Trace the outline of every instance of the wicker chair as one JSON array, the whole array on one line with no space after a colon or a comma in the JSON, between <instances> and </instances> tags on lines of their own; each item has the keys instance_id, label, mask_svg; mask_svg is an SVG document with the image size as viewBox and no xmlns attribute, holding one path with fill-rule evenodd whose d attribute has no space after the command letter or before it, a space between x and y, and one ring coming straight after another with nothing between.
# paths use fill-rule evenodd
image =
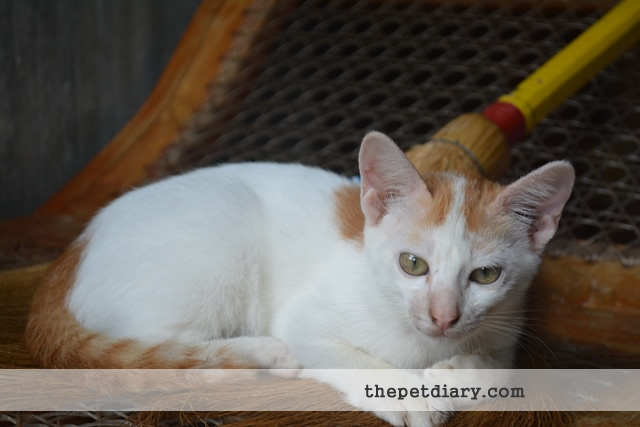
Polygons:
<instances>
[{"instance_id":1,"label":"wicker chair","mask_svg":"<svg viewBox=\"0 0 640 427\"><path fill-rule=\"evenodd\" d=\"M0 276L0 367L7 368L34 367L20 341L31 296L47 267L102 205L135 186L196 167L224 162L258 160L299 161L355 175L358 143L366 129L387 131L405 150L462 112L477 110L506 92L597 18L614 2L592 1L535 2L517 1L324 1L223 0L202 2L158 84L140 111L87 167L29 217L0 223L0 254L4 269ZM547 161L562 158L571 160L578 171L577 183L557 237L552 241L532 290L530 332L545 343L544 363L553 367L639 367L640 359L640 178L640 51L637 47L621 57L541 124L528 140L514 148L514 163L506 179L512 179ZM299 424L320 425L356 425L380 423L368 414L357 413L239 414L210 414L199 421L241 425ZM33 414L0 413L1 425L119 424L132 414ZM576 414L577 424L627 425L640 422L636 414L589 414ZM571 417L545 414L508 419L501 415L505 425L515 423L571 422ZM156 414L156 418L145 418L143 423L174 424L187 421L188 415ZM452 425L473 421L473 413L453 418ZM531 365L525 341L519 363Z\"/></svg>"}]
</instances>

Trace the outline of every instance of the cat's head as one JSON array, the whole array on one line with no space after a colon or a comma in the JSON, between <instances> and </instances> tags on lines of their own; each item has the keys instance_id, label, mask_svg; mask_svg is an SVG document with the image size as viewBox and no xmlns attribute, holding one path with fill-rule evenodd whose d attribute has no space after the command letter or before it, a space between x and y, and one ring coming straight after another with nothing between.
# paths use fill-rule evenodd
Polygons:
<instances>
[{"instance_id":1,"label":"cat's head","mask_svg":"<svg viewBox=\"0 0 640 427\"><path fill-rule=\"evenodd\" d=\"M406 157L390 138L378 132L370 132L363 140L359 158L361 178L361 205L365 218L364 249L379 288L388 300L402 309L411 325L429 337L465 337L479 326L488 324L486 319L514 316L521 307L524 294L538 267L544 247L556 231L562 210L571 193L574 181L574 170L568 162L558 161L547 164L508 186L503 186L486 180L449 173L429 174L421 177Z\"/></svg>"}]
</instances>

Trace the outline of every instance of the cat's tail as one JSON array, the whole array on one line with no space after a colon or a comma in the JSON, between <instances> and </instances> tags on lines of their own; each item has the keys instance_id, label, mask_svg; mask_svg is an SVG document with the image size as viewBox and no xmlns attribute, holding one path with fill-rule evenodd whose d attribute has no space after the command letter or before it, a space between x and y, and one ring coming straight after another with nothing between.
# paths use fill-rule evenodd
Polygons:
<instances>
[{"instance_id":1,"label":"cat's tail","mask_svg":"<svg viewBox=\"0 0 640 427\"><path fill-rule=\"evenodd\" d=\"M25 341L32 358L41 366L45 368L100 369L118 368L127 369L181 369L207 367L228 368L251 367L237 364L224 347L212 352L200 346L171 341L150 345L145 344L133 339L118 339L87 329L80 324L66 306L67 296L75 280L76 272L86 246L81 240L72 244L53 265L41 283L34 296L25 331Z\"/></svg>"}]
</instances>

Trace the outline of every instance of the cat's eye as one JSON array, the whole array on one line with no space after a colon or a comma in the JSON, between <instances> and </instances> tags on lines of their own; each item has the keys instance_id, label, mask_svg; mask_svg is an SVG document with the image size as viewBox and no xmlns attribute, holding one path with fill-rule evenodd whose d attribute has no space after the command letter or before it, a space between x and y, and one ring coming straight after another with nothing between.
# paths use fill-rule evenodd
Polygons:
<instances>
[{"instance_id":1,"label":"cat's eye","mask_svg":"<svg viewBox=\"0 0 640 427\"><path fill-rule=\"evenodd\" d=\"M399 258L399 262L401 267L403 271L410 275L415 276L419 276L426 275L429 270L429 266L425 260L417 256L410 253L401 253Z\"/></svg>"},{"instance_id":2,"label":"cat's eye","mask_svg":"<svg viewBox=\"0 0 640 427\"><path fill-rule=\"evenodd\" d=\"M489 284L493 283L500 277L502 270L500 267L482 267L473 271L470 276L470 280L477 283L482 284Z\"/></svg>"}]
</instances>

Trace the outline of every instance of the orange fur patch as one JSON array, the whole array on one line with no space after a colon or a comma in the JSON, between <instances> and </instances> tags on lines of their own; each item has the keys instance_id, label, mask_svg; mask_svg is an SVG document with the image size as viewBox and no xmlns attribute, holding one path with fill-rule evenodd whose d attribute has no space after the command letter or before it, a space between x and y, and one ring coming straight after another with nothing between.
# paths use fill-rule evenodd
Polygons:
<instances>
[{"instance_id":1,"label":"orange fur patch","mask_svg":"<svg viewBox=\"0 0 640 427\"><path fill-rule=\"evenodd\" d=\"M240 358L227 348L221 348L215 353L217 368L222 369L259 369L263 367L250 363L239 360Z\"/></svg>"},{"instance_id":2,"label":"orange fur patch","mask_svg":"<svg viewBox=\"0 0 640 427\"><path fill-rule=\"evenodd\" d=\"M486 209L503 188L500 184L484 179L476 179L467 177L465 188L464 214L466 219L467 228L471 231L476 232L486 228L489 224L488 223L491 218Z\"/></svg>"},{"instance_id":3,"label":"orange fur patch","mask_svg":"<svg viewBox=\"0 0 640 427\"><path fill-rule=\"evenodd\" d=\"M432 197L428 201L428 205L426 209L420 225L426 227L442 225L444 223L452 205L454 197L452 185L452 177L437 173L430 173L422 177Z\"/></svg>"},{"instance_id":4,"label":"orange fur patch","mask_svg":"<svg viewBox=\"0 0 640 427\"><path fill-rule=\"evenodd\" d=\"M59 309L65 306L65 300L72 283L85 246L84 242L75 242L57 259L41 283L34 296L25 331L25 341L32 356L44 367L53 368L60 367L57 359L64 355L65 351L64 346L65 340L51 336L52 328L48 325L55 324L62 330L66 330L68 326L68 320L66 314L66 309ZM94 337L86 335L79 340L80 344L84 345Z\"/></svg>"},{"instance_id":5,"label":"orange fur patch","mask_svg":"<svg viewBox=\"0 0 640 427\"><path fill-rule=\"evenodd\" d=\"M77 269L86 246L85 242L74 242L53 265L35 292L25 331L25 342L31 355L42 367L49 368L101 369L116 368L145 368L149 369L172 368L197 368L204 362L193 355L197 352L192 348L183 349L179 344L173 357L167 357L176 343L166 342L150 347L131 339L118 340L84 328L66 307L66 298L75 280Z\"/></svg>"},{"instance_id":6,"label":"orange fur patch","mask_svg":"<svg viewBox=\"0 0 640 427\"><path fill-rule=\"evenodd\" d=\"M335 191L335 203L336 209L335 214L337 223L339 227L342 237L347 240L354 240L361 244L363 240L363 232L365 223L365 219L360 204L360 186L345 186Z\"/></svg>"}]
</instances>

